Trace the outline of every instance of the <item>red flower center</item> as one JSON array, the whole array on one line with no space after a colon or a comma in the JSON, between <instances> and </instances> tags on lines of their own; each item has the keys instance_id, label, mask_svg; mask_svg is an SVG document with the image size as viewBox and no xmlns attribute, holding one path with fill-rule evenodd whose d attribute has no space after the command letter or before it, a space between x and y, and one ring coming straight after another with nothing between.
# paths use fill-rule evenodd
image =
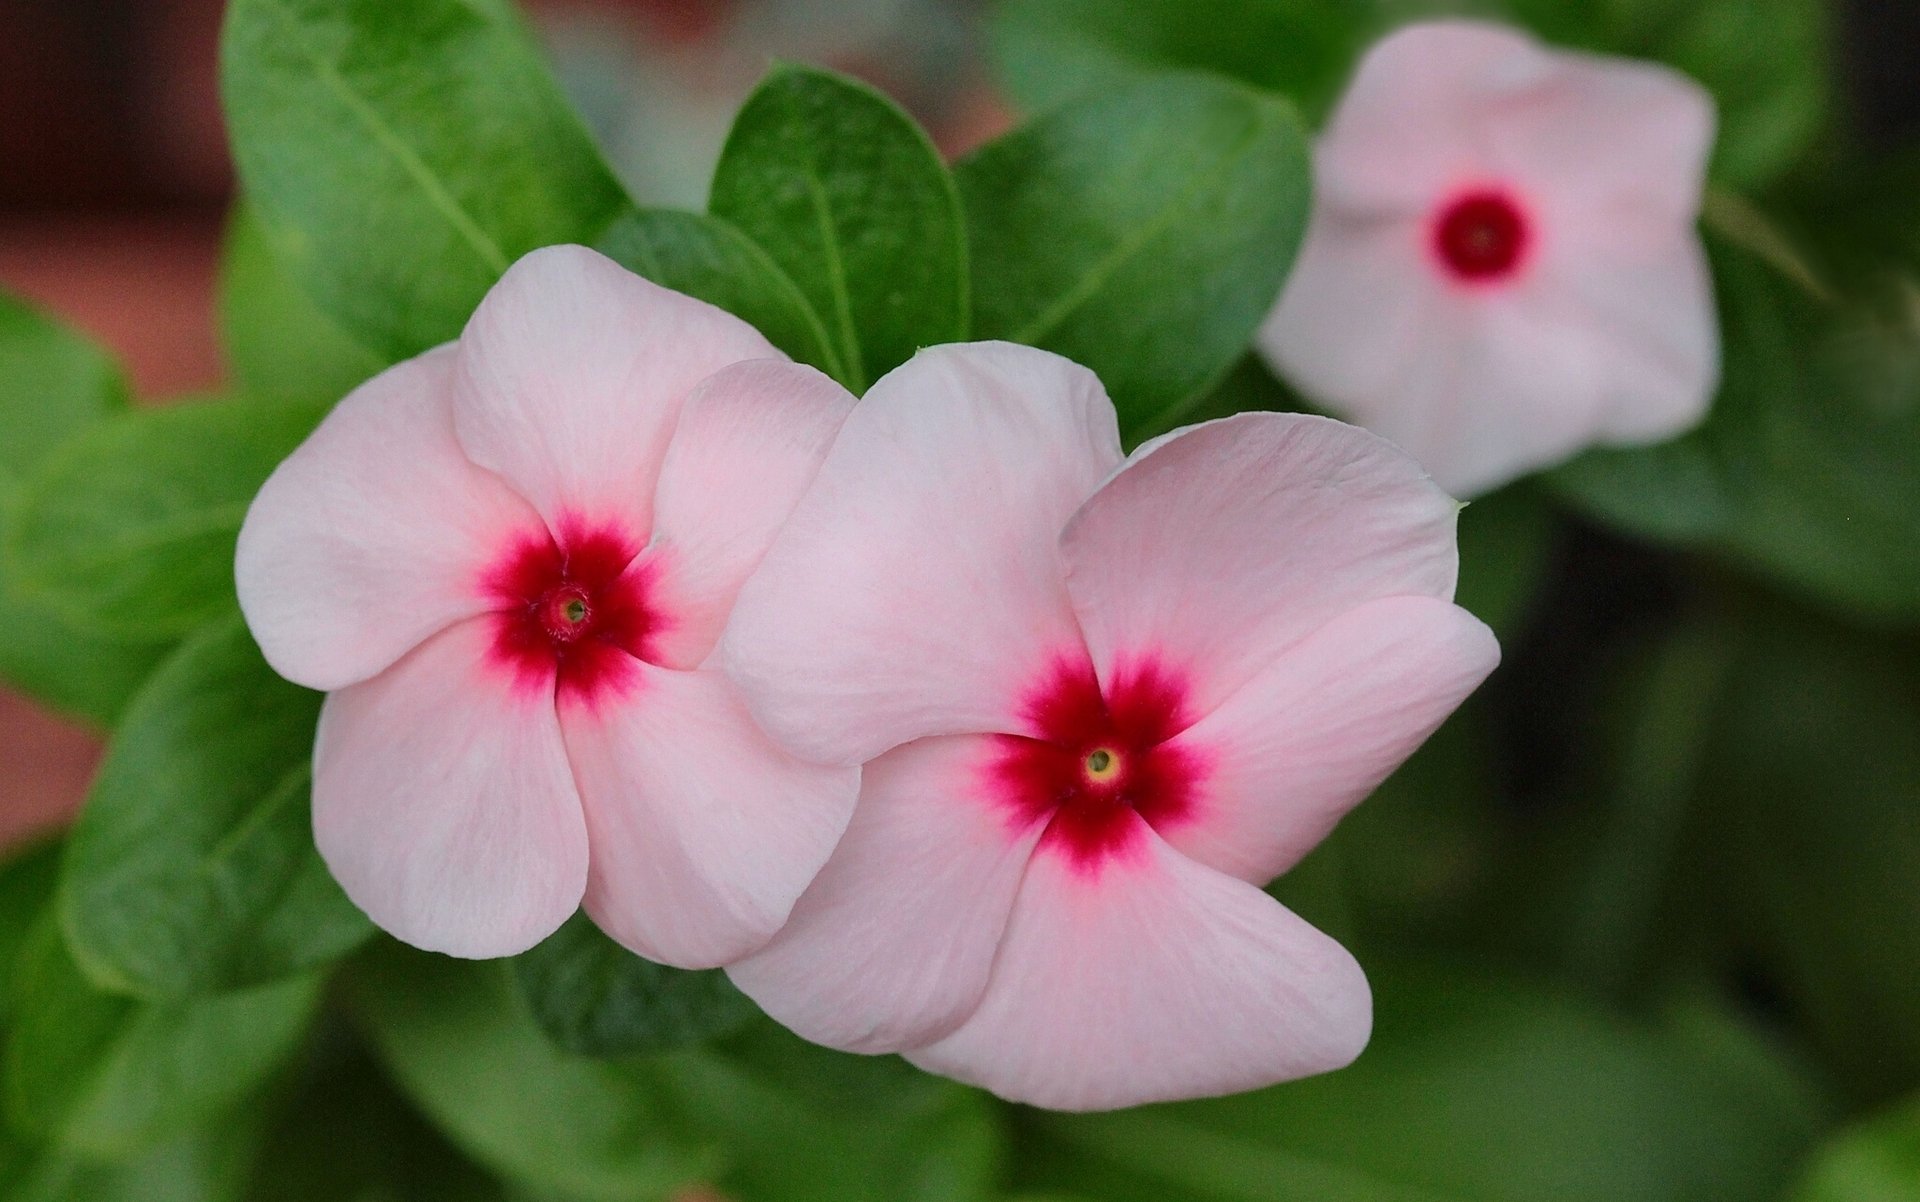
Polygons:
<instances>
[{"instance_id":1,"label":"red flower center","mask_svg":"<svg viewBox=\"0 0 1920 1202\"><path fill-rule=\"evenodd\" d=\"M616 527L566 523L558 538L544 530L515 544L486 576L485 589L497 602L493 656L525 686L557 688L561 695L592 699L628 680L630 660L645 657L649 634L660 626L646 599L646 572L631 568L639 546Z\"/></svg>"},{"instance_id":2,"label":"red flower center","mask_svg":"<svg viewBox=\"0 0 1920 1202\"><path fill-rule=\"evenodd\" d=\"M1472 191L1456 197L1441 209L1433 227L1434 250L1445 270L1457 280L1472 283L1492 283L1512 277L1521 266L1531 241L1530 222L1521 207L1505 192L1490 189Z\"/></svg>"},{"instance_id":3,"label":"red flower center","mask_svg":"<svg viewBox=\"0 0 1920 1202\"><path fill-rule=\"evenodd\" d=\"M1062 662L1034 689L1025 708L1034 736L1002 735L989 773L993 792L1021 830L1038 821L1047 824L1040 846L1067 855L1085 871L1097 871L1108 859L1135 847L1146 826L1164 832L1193 816L1202 767L1194 753L1167 742L1186 728L1185 683L1149 660L1118 673L1111 689L1103 693L1090 664Z\"/></svg>"}]
</instances>

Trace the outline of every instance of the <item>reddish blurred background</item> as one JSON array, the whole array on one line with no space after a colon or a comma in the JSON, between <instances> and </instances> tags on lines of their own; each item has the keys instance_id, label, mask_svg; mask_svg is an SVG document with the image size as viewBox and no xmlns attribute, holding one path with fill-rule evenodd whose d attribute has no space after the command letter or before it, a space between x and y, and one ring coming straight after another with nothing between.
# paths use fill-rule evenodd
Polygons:
<instances>
[{"instance_id":1,"label":"reddish blurred background","mask_svg":"<svg viewBox=\"0 0 1920 1202\"><path fill-rule=\"evenodd\" d=\"M233 187L216 87L217 45L224 0L7 0L0 8L0 286L39 305L98 339L120 357L138 397L147 402L219 388L223 374L211 316L221 227ZM775 55L820 62L864 75L901 98L954 150L983 139L1003 122L976 67L974 0L532 0L529 6L565 85L638 198L647 202L699 206L717 146L741 97ZM0 690L0 848L60 822L77 806L98 755L98 735Z\"/></svg>"}]
</instances>

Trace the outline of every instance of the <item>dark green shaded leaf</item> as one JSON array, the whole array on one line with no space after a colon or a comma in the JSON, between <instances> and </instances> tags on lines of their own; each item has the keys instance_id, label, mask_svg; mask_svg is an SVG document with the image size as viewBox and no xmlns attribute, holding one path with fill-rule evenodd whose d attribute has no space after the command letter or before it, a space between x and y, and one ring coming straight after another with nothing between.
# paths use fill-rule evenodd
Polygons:
<instances>
[{"instance_id":1,"label":"dark green shaded leaf","mask_svg":"<svg viewBox=\"0 0 1920 1202\"><path fill-rule=\"evenodd\" d=\"M1518 633L1530 614L1531 603L1545 577L1555 542L1556 526L1553 512L1533 488L1511 487L1480 498L1462 510L1457 526L1461 569L1455 600L1506 639Z\"/></svg>"},{"instance_id":2,"label":"dark green shaded leaf","mask_svg":"<svg viewBox=\"0 0 1920 1202\"><path fill-rule=\"evenodd\" d=\"M95 989L72 961L50 912L29 938L17 976L17 1017L6 1047L6 1097L9 1119L17 1129L76 1152L119 1156L150 1147L225 1113L256 1088L293 1053L319 1001L319 979L297 979L261 989L181 1003L145 1004Z\"/></svg>"},{"instance_id":3,"label":"dark green shaded leaf","mask_svg":"<svg viewBox=\"0 0 1920 1202\"><path fill-rule=\"evenodd\" d=\"M928 137L897 105L874 90L843 77L794 65L775 68L743 106L726 143L711 189L710 208L759 244L798 286L824 324L834 356L829 371L856 393L924 347L966 339L968 318L965 234L952 181Z\"/></svg>"},{"instance_id":4,"label":"dark green shaded leaf","mask_svg":"<svg viewBox=\"0 0 1920 1202\"><path fill-rule=\"evenodd\" d=\"M0 871L0 1024L10 1016L15 995L14 976L25 941L53 895L59 873L62 844L55 839L24 849L12 849Z\"/></svg>"},{"instance_id":5,"label":"dark green shaded leaf","mask_svg":"<svg viewBox=\"0 0 1920 1202\"><path fill-rule=\"evenodd\" d=\"M96 981L119 991L163 997L231 990L302 972L338 958L371 934L373 928L336 885L313 846L309 800L311 746L321 696L283 681L267 666L237 615L201 631L167 660L127 710L69 842L61 895L61 916L76 957Z\"/></svg>"},{"instance_id":6,"label":"dark green shaded leaf","mask_svg":"<svg viewBox=\"0 0 1920 1202\"><path fill-rule=\"evenodd\" d=\"M301 442L324 412L312 407L246 400L221 400L130 412L97 424L51 457L24 486L0 547L9 556L18 593L42 604L57 606L72 622L119 637L155 639L181 635L230 612L234 604L232 566L234 541L252 498L273 468Z\"/></svg>"},{"instance_id":7,"label":"dark green shaded leaf","mask_svg":"<svg viewBox=\"0 0 1920 1202\"><path fill-rule=\"evenodd\" d=\"M618 1057L663 1051L696 1044L736 1029L759 1013L719 970L691 972L658 965L630 953L600 932L584 913L576 915L540 945L514 959L514 976L521 995L537 1024L557 1046L576 1055Z\"/></svg>"},{"instance_id":8,"label":"dark green shaded leaf","mask_svg":"<svg viewBox=\"0 0 1920 1202\"><path fill-rule=\"evenodd\" d=\"M641 210L620 219L598 241L596 249L657 284L709 302L745 320L792 358L838 376L840 361L833 350L820 319L794 283L763 249L721 218L670 210Z\"/></svg>"},{"instance_id":9,"label":"dark green shaded leaf","mask_svg":"<svg viewBox=\"0 0 1920 1202\"><path fill-rule=\"evenodd\" d=\"M1788 1197L1789 1202L1920 1202L1920 1102L1909 1102L1898 1109L1843 1130L1820 1151L1809 1173Z\"/></svg>"},{"instance_id":10,"label":"dark green shaded leaf","mask_svg":"<svg viewBox=\"0 0 1920 1202\"><path fill-rule=\"evenodd\" d=\"M382 357L400 359L456 337L486 290L515 259L545 244L594 241L630 204L554 85L524 29L497 5L455 0L235 0L228 9L222 56L223 89L236 160L246 194L276 255L324 313Z\"/></svg>"},{"instance_id":11,"label":"dark green shaded leaf","mask_svg":"<svg viewBox=\"0 0 1920 1202\"><path fill-rule=\"evenodd\" d=\"M229 223L219 287L218 316L222 346L236 385L249 396L265 399L284 398L297 402L335 402L387 364L353 339L319 309L280 263L258 221L243 204L235 209Z\"/></svg>"},{"instance_id":12,"label":"dark green shaded leaf","mask_svg":"<svg viewBox=\"0 0 1920 1202\"><path fill-rule=\"evenodd\" d=\"M1197 1200L1235 1202L1298 1197L1325 1202L1764 1202L1813 1137L1821 1107L1794 1071L1743 1030L1711 1012L1686 1010L1656 1027L1628 1023L1568 996L1516 979L1431 969L1381 972L1373 965L1378 1013L1374 1043L1353 1067L1321 1078L1236 1097L1095 1116L1032 1115L1026 1182L1037 1188L1077 1189L1110 1202Z\"/></svg>"},{"instance_id":13,"label":"dark green shaded leaf","mask_svg":"<svg viewBox=\"0 0 1920 1202\"><path fill-rule=\"evenodd\" d=\"M1309 163L1304 133L1289 105L1225 82L1198 76L1167 76L1142 80L1065 105L978 151L957 169L974 249L975 334L1051 349L1097 371L1120 410L1123 430L1137 438L1170 427L1239 359L1276 298L1304 232L1309 206Z\"/></svg>"}]
</instances>

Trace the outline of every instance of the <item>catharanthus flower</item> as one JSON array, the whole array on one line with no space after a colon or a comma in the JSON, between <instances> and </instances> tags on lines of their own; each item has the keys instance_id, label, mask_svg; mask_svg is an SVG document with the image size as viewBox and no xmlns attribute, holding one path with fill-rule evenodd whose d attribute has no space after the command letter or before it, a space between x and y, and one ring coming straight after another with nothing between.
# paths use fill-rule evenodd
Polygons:
<instances>
[{"instance_id":1,"label":"catharanthus flower","mask_svg":"<svg viewBox=\"0 0 1920 1202\"><path fill-rule=\"evenodd\" d=\"M1598 443L1649 443L1677 434L1700 420L1717 385L1719 350L1710 280L1696 226L1715 117L1709 96L1689 79L1658 65L1547 50L1518 32L1468 21L1408 26L1368 53L1316 148L1316 209L1301 258L1260 343L1274 366L1313 399L1398 443L1456 494L1473 495Z\"/></svg>"},{"instance_id":2,"label":"catharanthus flower","mask_svg":"<svg viewBox=\"0 0 1920 1202\"><path fill-rule=\"evenodd\" d=\"M916 1063L1039 1105L1085 1110L1235 1090L1338 1067L1357 1055L1370 1033L1370 991L1353 958L1259 889L1309 850L1479 683L1498 659L1492 634L1449 600L1456 580L1455 503L1385 440L1323 417L1246 414L1171 434L1123 460L1114 411L1093 374L1052 354L1002 343L930 349L876 384L847 422L808 494L740 597L719 654L767 729L800 756L866 766L858 809L841 845L769 947L729 969L741 989L802 1035L845 1050L906 1053Z\"/></svg>"},{"instance_id":3,"label":"catharanthus flower","mask_svg":"<svg viewBox=\"0 0 1920 1202\"><path fill-rule=\"evenodd\" d=\"M314 829L320 851L350 896L388 932L425 948L476 958L514 953L540 940L582 904L613 937L645 956L686 967L722 964L766 942L831 850L851 813L858 771L805 764L779 749L754 725L734 687L706 662L741 586L817 469L852 400L827 378L787 363L749 326L713 307L646 282L583 247L551 247L521 259L482 302L459 341L386 371L348 397L263 486L240 537L236 569L242 610L270 663L290 680L328 692L314 752Z\"/></svg>"}]
</instances>

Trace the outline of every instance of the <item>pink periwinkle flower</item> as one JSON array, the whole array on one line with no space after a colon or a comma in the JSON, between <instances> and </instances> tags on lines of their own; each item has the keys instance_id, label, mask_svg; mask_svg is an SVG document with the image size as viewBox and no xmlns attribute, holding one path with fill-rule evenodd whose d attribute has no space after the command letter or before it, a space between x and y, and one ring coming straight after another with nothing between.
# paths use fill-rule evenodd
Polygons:
<instances>
[{"instance_id":1,"label":"pink periwinkle flower","mask_svg":"<svg viewBox=\"0 0 1920 1202\"><path fill-rule=\"evenodd\" d=\"M1259 344L1275 368L1319 404L1398 443L1456 495L1474 495L1598 443L1652 443L1698 423L1718 383L1719 346L1711 282L1696 227L1715 119L1711 98L1689 78L1654 64L1548 50L1524 35L1495 25L1451 21L1407 26L1368 52L1316 148L1316 205L1303 252Z\"/></svg>"},{"instance_id":2,"label":"pink periwinkle flower","mask_svg":"<svg viewBox=\"0 0 1920 1202\"><path fill-rule=\"evenodd\" d=\"M1487 675L1499 655L1490 631L1452 603L1457 504L1385 440L1326 417L1245 414L1177 432L1123 457L1113 408L1091 372L1041 350L991 343L929 349L876 384L847 421L808 493L740 596L719 655L764 726L798 756L865 767L859 806L840 846L771 945L728 970L743 991L803 1036L845 1050L892 1053L1020 1101L1087 1110L1244 1089L1342 1066L1359 1053L1371 1030L1369 986L1351 956L1259 888L1301 858Z\"/></svg>"},{"instance_id":3,"label":"pink periwinkle flower","mask_svg":"<svg viewBox=\"0 0 1920 1202\"><path fill-rule=\"evenodd\" d=\"M314 754L314 831L320 851L350 897L382 928L420 947L476 958L513 954L541 940L582 904L609 934L642 955L679 966L717 966L765 943L829 854L852 812L858 770L806 764L776 747L754 724L733 684L707 663L739 589L814 474L852 402L826 377L789 363L751 327L714 307L653 285L583 247L549 247L519 260L482 302L459 340L390 369L348 396L263 487L248 515L236 555L240 605L269 662L288 679L327 692Z\"/></svg>"}]
</instances>

